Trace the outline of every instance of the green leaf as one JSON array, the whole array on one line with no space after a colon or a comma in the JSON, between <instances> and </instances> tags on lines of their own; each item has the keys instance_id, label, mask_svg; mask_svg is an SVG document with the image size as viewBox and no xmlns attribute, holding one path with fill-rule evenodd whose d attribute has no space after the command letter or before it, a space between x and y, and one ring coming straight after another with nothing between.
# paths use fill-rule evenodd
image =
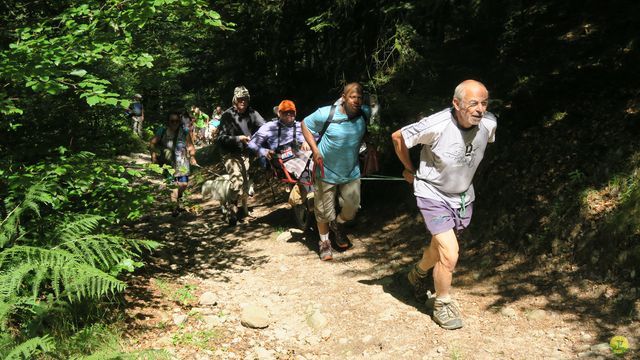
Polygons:
<instances>
[{"instance_id":1,"label":"green leaf","mask_svg":"<svg viewBox=\"0 0 640 360\"><path fill-rule=\"evenodd\" d=\"M102 98L99 96L95 96L95 95L87 98L86 101L89 106L92 106L97 104L101 102L102 102Z\"/></svg>"},{"instance_id":2,"label":"green leaf","mask_svg":"<svg viewBox=\"0 0 640 360\"><path fill-rule=\"evenodd\" d=\"M79 77L84 77L87 73L87 71L83 69L78 69L70 72L70 75L78 76Z\"/></svg>"}]
</instances>

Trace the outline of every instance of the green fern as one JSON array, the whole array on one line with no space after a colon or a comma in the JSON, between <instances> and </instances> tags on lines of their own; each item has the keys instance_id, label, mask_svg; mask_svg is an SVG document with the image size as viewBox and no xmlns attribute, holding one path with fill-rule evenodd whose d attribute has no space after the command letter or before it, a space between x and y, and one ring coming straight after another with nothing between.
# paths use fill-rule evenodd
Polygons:
<instances>
[{"instance_id":1,"label":"green fern","mask_svg":"<svg viewBox=\"0 0 640 360\"><path fill-rule=\"evenodd\" d=\"M30 287L34 298L38 297L45 280L51 280L51 288L56 297L66 296L70 301L78 301L84 298L96 298L124 290L125 284L114 277L85 262L85 259L68 251L60 249L47 249L31 246L14 246L0 253L0 287L2 291L0 295L20 294L25 287Z\"/></svg>"},{"instance_id":2,"label":"green fern","mask_svg":"<svg viewBox=\"0 0 640 360\"><path fill-rule=\"evenodd\" d=\"M135 240L113 235L99 234L97 235L89 235L78 238L67 237L67 241L60 244L56 247L67 251L83 258L92 265L97 266L102 266L106 269L115 265L128 258L136 258L137 254L145 250L151 250L157 248L160 244L154 241L144 240Z\"/></svg>"},{"instance_id":3,"label":"green fern","mask_svg":"<svg viewBox=\"0 0 640 360\"><path fill-rule=\"evenodd\" d=\"M98 215L82 214L76 214L73 218L66 221L59 225L51 234L56 237L58 242L66 242L75 240L84 235L89 234L96 230L99 224L104 218Z\"/></svg>"},{"instance_id":4,"label":"green fern","mask_svg":"<svg viewBox=\"0 0 640 360\"><path fill-rule=\"evenodd\" d=\"M12 348L10 352L4 356L4 360L13 360L32 359L34 356L43 352L50 352L55 349L55 345L53 340L50 336L46 335L41 337L35 337L27 340Z\"/></svg>"},{"instance_id":5,"label":"green fern","mask_svg":"<svg viewBox=\"0 0 640 360\"><path fill-rule=\"evenodd\" d=\"M53 185L49 183L41 182L35 184L28 188L21 202L15 203L15 199L10 196L5 199L5 209L13 208L2 221L0 224L0 248L4 247L16 238L20 232L20 220L24 213L30 210L40 217L40 203L45 204L52 204L53 198L51 191Z\"/></svg>"},{"instance_id":6,"label":"green fern","mask_svg":"<svg viewBox=\"0 0 640 360\"><path fill-rule=\"evenodd\" d=\"M0 219L0 359L31 359L48 352L54 352L57 358L76 358L81 354L96 353L86 359L118 359L155 358L155 352L127 354L121 352L118 345L102 343L92 349L75 347L77 351L67 351L64 345L69 338L65 335L73 332L87 320L73 311L98 306L102 299L123 291L127 285L116 277L123 270L131 271L142 264L137 261L141 252L159 247L159 242L131 239L119 236L100 233L106 220L103 216L72 213L73 209L83 207L70 205L69 193L64 192L64 187L57 184L58 178L53 178L45 174L34 179L43 179L34 184L21 182L19 177L14 177L6 197L0 205L4 218ZM91 184L93 178L89 177L87 184Z\"/></svg>"}]
</instances>

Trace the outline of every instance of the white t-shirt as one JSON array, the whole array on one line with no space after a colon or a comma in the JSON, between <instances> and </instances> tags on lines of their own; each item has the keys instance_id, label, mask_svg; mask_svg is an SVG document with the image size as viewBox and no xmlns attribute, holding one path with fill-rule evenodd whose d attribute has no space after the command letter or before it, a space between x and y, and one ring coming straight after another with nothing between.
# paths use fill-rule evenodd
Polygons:
<instances>
[{"instance_id":1,"label":"white t-shirt","mask_svg":"<svg viewBox=\"0 0 640 360\"><path fill-rule=\"evenodd\" d=\"M495 141L495 134L497 123L495 116L487 111L479 124L469 129L459 128L450 107L414 123L401 128L401 132L408 149L418 144L423 145L420 157L420 162L414 183L414 194L417 196L445 202L455 209L462 207L463 200L465 206L474 201L475 197L472 181L474 175L483 157L487 143Z\"/></svg>"}]
</instances>

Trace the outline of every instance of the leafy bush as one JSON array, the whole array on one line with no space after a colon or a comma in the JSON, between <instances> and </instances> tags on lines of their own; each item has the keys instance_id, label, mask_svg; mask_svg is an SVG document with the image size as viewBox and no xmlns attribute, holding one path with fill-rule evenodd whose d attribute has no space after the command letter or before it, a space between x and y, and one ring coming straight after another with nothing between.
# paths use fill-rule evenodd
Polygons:
<instances>
[{"instance_id":1,"label":"leafy bush","mask_svg":"<svg viewBox=\"0 0 640 360\"><path fill-rule=\"evenodd\" d=\"M144 251L156 248L160 245L153 241L133 239L106 233L106 225L137 217L151 199L144 193L148 191L144 185L130 186L141 176L140 172L125 169L117 163L94 159L91 153L82 153L70 156L61 156L59 160L5 169L6 191L0 211L2 218L0 225L0 327L3 345L0 349L2 358L31 358L39 353L58 352L56 344L82 334L75 332L84 328L103 316L96 316L98 311L105 311L104 299L112 301L127 285L117 277L124 272L130 272L141 266L139 255Z\"/></svg>"}]
</instances>

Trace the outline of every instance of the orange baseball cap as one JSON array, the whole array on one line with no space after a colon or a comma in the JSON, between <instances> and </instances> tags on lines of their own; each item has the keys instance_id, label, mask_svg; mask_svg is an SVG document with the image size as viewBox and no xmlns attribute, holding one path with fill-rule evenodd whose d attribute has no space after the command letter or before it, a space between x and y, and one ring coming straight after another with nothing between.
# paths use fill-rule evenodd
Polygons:
<instances>
[{"instance_id":1,"label":"orange baseball cap","mask_svg":"<svg viewBox=\"0 0 640 360\"><path fill-rule=\"evenodd\" d=\"M278 111L281 112L291 111L296 112L296 108L294 102L290 100L284 100L279 104L278 109Z\"/></svg>"}]
</instances>

